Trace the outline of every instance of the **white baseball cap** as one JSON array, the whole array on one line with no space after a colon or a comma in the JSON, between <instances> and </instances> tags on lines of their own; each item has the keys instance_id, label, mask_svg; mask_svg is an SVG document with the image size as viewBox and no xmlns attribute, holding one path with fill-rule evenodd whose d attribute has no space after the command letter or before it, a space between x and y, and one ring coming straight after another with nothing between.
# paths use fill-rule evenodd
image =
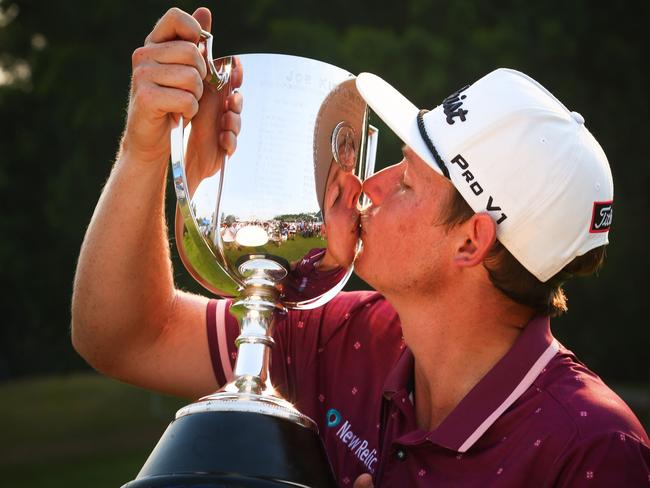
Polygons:
<instances>
[{"instance_id":1,"label":"white baseball cap","mask_svg":"<svg viewBox=\"0 0 650 488\"><path fill-rule=\"evenodd\" d=\"M488 212L497 223L497 238L523 266L542 282L547 281L576 257L607 243L612 216L613 183L608 161L601 147L585 126L581 115L568 109L538 82L518 71L503 68L496 70L447 98L441 105L428 112L421 111L384 80L370 73L359 74L356 82L359 92L373 110L413 151L439 173L447 176L475 212Z\"/></svg>"}]
</instances>

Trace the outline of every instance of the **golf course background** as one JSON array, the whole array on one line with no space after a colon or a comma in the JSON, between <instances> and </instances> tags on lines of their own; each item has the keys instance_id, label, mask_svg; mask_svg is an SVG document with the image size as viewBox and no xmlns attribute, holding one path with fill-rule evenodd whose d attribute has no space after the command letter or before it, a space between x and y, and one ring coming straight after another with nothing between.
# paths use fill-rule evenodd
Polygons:
<instances>
[{"instance_id":1,"label":"golf course background","mask_svg":"<svg viewBox=\"0 0 650 488\"><path fill-rule=\"evenodd\" d=\"M147 392L91 373L78 373L70 375L18 381L0 385L0 470L3 486L15 488L22 487L89 487L100 488L118 487L134 478L177 409L188 402Z\"/></svg>"}]
</instances>

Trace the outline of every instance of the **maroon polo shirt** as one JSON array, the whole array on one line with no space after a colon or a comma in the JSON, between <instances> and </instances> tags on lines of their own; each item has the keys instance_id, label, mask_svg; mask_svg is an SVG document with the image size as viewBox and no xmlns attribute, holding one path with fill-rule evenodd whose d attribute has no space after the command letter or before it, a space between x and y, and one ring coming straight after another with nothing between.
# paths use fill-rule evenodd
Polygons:
<instances>
[{"instance_id":1,"label":"maroon polo shirt","mask_svg":"<svg viewBox=\"0 0 650 488\"><path fill-rule=\"evenodd\" d=\"M625 487L650 486L650 455L648 436L628 406L579 360L552 337L546 316L531 320L509 352L482 379L435 430L428 432L417 428L413 399L413 356L403 342L399 317L386 300L376 292L341 293L321 309L293 312L277 317L271 372L274 385L304 413L316 421L340 487L350 487L361 473L370 472L377 487L521 487ZM220 384L231 377L236 353L234 341L238 333L237 323L227 311L230 302L212 300L208 306L207 317L209 345L216 378Z\"/></svg>"},{"instance_id":2,"label":"maroon polo shirt","mask_svg":"<svg viewBox=\"0 0 650 488\"><path fill-rule=\"evenodd\" d=\"M299 302L305 300L312 299L320 296L335 286L346 275L347 269L340 267L325 271L316 269L316 264L324 258L326 251L324 248L313 248L304 257L294 264L294 268L287 277L283 291L284 297L289 301Z\"/></svg>"}]
</instances>

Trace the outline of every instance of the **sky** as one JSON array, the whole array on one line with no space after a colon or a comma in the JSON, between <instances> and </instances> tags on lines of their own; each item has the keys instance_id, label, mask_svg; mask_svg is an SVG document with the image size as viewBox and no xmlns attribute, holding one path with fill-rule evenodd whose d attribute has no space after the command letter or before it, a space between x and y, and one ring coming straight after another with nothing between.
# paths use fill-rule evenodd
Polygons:
<instances>
[{"instance_id":1,"label":"sky","mask_svg":"<svg viewBox=\"0 0 650 488\"><path fill-rule=\"evenodd\" d=\"M240 56L244 71L244 80L240 91L243 96L242 128L238 139L236 153L226 162L224 193L219 213L236 215L240 220L269 220L281 214L315 213L319 211L314 176L313 140L316 117L323 101L332 88L351 75L346 71L325 63L295 56L250 54ZM194 195L192 205L196 204L196 218L211 217L215 209L219 180L219 173L201 182Z\"/></svg>"}]
</instances>

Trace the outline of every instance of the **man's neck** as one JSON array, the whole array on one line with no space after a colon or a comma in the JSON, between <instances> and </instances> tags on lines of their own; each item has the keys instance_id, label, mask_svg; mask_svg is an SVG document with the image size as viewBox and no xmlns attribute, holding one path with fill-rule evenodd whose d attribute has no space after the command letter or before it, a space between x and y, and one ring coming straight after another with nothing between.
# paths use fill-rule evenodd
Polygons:
<instances>
[{"instance_id":1,"label":"man's neck","mask_svg":"<svg viewBox=\"0 0 650 488\"><path fill-rule=\"evenodd\" d=\"M523 327L533 317L530 309L520 306L489 290L475 289L468 293L455 293L447 297L442 292L436 297L423 297L419 300L412 296L404 300L389 299L398 312L401 320L404 338L415 358L415 403L418 428L429 431L435 429L483 377L510 349L520 334ZM469 296L475 300L462 299Z\"/></svg>"}]
</instances>

